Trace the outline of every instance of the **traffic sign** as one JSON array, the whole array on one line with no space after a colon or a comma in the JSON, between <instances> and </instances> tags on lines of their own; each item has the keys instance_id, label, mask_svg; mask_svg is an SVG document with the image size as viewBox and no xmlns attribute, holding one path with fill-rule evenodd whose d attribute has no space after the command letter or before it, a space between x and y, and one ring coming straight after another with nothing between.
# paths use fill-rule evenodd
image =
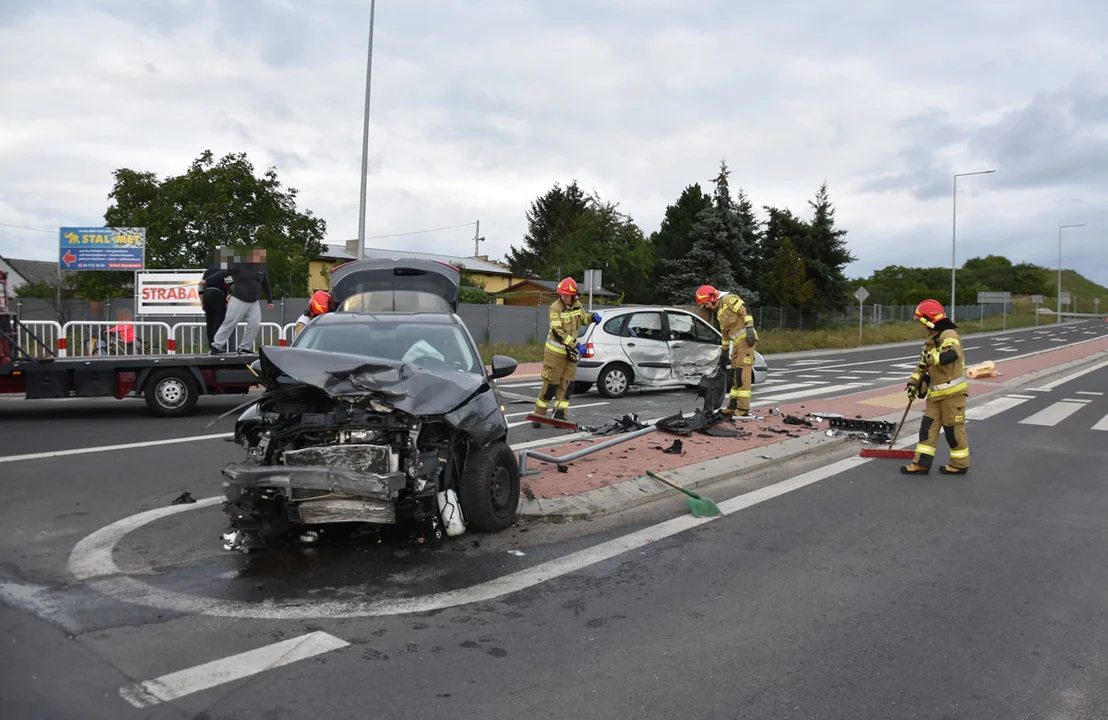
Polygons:
<instances>
[{"instance_id":1,"label":"traffic sign","mask_svg":"<svg viewBox=\"0 0 1108 720\"><path fill-rule=\"evenodd\" d=\"M59 267L64 270L143 270L145 263L146 228L82 227L60 227L59 232Z\"/></svg>"},{"instance_id":2,"label":"traffic sign","mask_svg":"<svg viewBox=\"0 0 1108 720\"><path fill-rule=\"evenodd\" d=\"M1011 292L978 292L978 298L977 300L979 304L1008 303L1011 301Z\"/></svg>"},{"instance_id":3,"label":"traffic sign","mask_svg":"<svg viewBox=\"0 0 1108 720\"><path fill-rule=\"evenodd\" d=\"M861 303L865 301L869 297L870 293L863 287L859 287L855 293L854 292L854 297Z\"/></svg>"},{"instance_id":4,"label":"traffic sign","mask_svg":"<svg viewBox=\"0 0 1108 720\"><path fill-rule=\"evenodd\" d=\"M1044 303L1044 295L1032 295L1031 300L1032 304L1040 305Z\"/></svg>"},{"instance_id":5,"label":"traffic sign","mask_svg":"<svg viewBox=\"0 0 1108 720\"><path fill-rule=\"evenodd\" d=\"M1060 293L1059 304L1069 304L1071 301L1070 296L1070 292L1066 291Z\"/></svg>"}]
</instances>

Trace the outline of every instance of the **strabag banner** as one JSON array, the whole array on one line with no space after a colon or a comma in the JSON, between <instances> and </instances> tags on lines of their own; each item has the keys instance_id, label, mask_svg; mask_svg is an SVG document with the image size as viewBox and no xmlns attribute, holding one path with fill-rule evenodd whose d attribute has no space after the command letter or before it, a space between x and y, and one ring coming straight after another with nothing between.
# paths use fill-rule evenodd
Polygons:
<instances>
[{"instance_id":1,"label":"strabag banner","mask_svg":"<svg viewBox=\"0 0 1108 720\"><path fill-rule=\"evenodd\" d=\"M136 273L136 315L187 315L200 316L204 314L198 286L203 277L203 271L182 271L146 272Z\"/></svg>"}]
</instances>

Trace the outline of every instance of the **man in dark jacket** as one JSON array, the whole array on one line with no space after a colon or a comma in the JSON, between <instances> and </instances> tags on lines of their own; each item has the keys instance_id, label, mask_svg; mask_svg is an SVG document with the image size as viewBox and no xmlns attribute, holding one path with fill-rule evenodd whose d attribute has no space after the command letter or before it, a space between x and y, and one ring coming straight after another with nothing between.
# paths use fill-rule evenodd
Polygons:
<instances>
[{"instance_id":1,"label":"man in dark jacket","mask_svg":"<svg viewBox=\"0 0 1108 720\"><path fill-rule=\"evenodd\" d=\"M228 341L234 334L238 324L244 320L247 324L246 333L238 345L238 352L251 353L261 324L260 295L264 289L269 309L273 310L272 292L265 266L265 249L251 248L245 262L233 263L231 267L217 271L199 284L202 289L230 277L233 281L225 318L211 344L210 354L219 354L227 351Z\"/></svg>"},{"instance_id":2,"label":"man in dark jacket","mask_svg":"<svg viewBox=\"0 0 1108 720\"><path fill-rule=\"evenodd\" d=\"M207 282L207 287L202 287L201 302L205 314L207 341L210 347L213 343L216 335L226 316L228 300L228 285L225 281L211 282L210 277L220 271L220 262L215 262L203 273L203 280Z\"/></svg>"}]
</instances>

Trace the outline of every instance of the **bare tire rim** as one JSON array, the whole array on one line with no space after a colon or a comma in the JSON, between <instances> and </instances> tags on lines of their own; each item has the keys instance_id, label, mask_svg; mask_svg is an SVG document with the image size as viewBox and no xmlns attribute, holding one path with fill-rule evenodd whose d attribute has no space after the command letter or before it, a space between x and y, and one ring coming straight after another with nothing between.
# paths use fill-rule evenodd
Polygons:
<instances>
[{"instance_id":1,"label":"bare tire rim","mask_svg":"<svg viewBox=\"0 0 1108 720\"><path fill-rule=\"evenodd\" d=\"M613 394L621 394L626 390L627 384L627 377L623 371L619 370L613 370L608 373L604 382L606 389Z\"/></svg>"},{"instance_id":2,"label":"bare tire rim","mask_svg":"<svg viewBox=\"0 0 1108 720\"><path fill-rule=\"evenodd\" d=\"M173 408L183 405L187 399L188 393L187 388L183 382L176 378L167 378L159 383L156 389L156 396L159 404L168 408Z\"/></svg>"},{"instance_id":3,"label":"bare tire rim","mask_svg":"<svg viewBox=\"0 0 1108 720\"><path fill-rule=\"evenodd\" d=\"M505 517L509 512L509 506L512 493L512 483L510 470L502 462L498 462L494 467L489 485L491 505L496 517Z\"/></svg>"}]
</instances>

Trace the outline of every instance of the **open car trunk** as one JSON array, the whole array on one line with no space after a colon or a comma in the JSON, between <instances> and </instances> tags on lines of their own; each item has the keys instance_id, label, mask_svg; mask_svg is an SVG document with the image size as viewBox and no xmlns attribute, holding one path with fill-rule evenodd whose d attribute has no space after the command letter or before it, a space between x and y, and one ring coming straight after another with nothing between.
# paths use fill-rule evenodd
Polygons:
<instances>
[{"instance_id":1,"label":"open car trunk","mask_svg":"<svg viewBox=\"0 0 1108 720\"><path fill-rule=\"evenodd\" d=\"M332 296L339 311L358 312L457 312L460 293L460 272L452 266L430 260L405 259L401 260L374 260L356 261L339 266L331 273Z\"/></svg>"}]
</instances>

